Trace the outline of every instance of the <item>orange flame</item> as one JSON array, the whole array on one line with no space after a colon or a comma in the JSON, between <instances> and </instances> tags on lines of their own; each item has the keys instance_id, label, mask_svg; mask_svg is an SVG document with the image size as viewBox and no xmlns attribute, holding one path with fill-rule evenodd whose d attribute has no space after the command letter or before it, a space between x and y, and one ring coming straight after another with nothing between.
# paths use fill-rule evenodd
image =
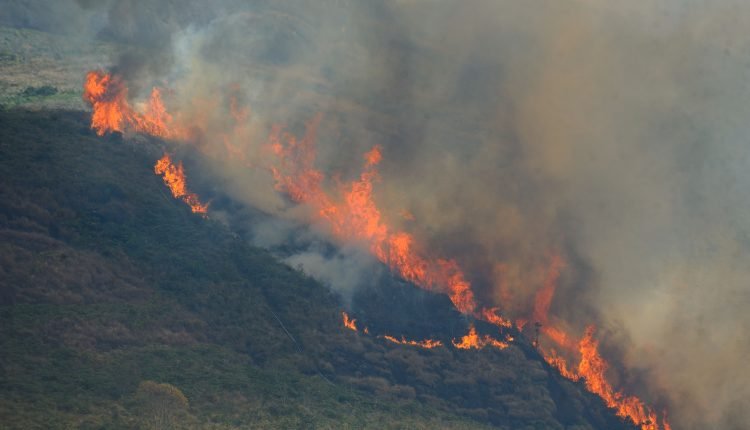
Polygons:
<instances>
[{"instance_id":1,"label":"orange flame","mask_svg":"<svg viewBox=\"0 0 750 430\"><path fill-rule=\"evenodd\" d=\"M421 341L408 340L403 337L400 340L392 336L388 335L383 335L382 337L387 340L394 343L399 344L410 345L428 349L439 347L443 345L441 341L437 340L428 339Z\"/></svg>"},{"instance_id":2,"label":"orange flame","mask_svg":"<svg viewBox=\"0 0 750 430\"><path fill-rule=\"evenodd\" d=\"M536 293L532 317L534 321L540 325L541 332L558 345L569 350L574 350L576 346L569 338L566 332L559 328L549 324L549 310L557 287L557 283L562 269L565 267L565 263L561 256L554 254L552 257L543 282L542 288ZM527 322L527 320L519 320L517 324L521 330Z\"/></svg>"},{"instance_id":3,"label":"orange flame","mask_svg":"<svg viewBox=\"0 0 750 430\"><path fill-rule=\"evenodd\" d=\"M337 240L365 242L376 257L404 279L422 288L446 293L459 311L504 328L510 327L511 323L498 315L496 308L483 308L478 312L471 285L455 260L434 258L425 255L409 233L391 229L384 222L373 197L374 184L379 178L377 167L382 158L381 148L376 146L364 156L364 167L359 179L339 188L340 197L336 199L323 190L324 174L314 167L316 156L315 139L322 116L318 115L308 123L306 135L300 141L276 125L270 136L270 147L279 160L278 165L270 168L276 182L275 187L295 202L310 204L320 219L328 222ZM582 357L577 369L569 369L564 359L553 350L544 358L564 376L573 380L584 379L588 389L602 397L609 406L616 408L618 416L630 418L644 430L660 430L655 413L637 398L614 390L604 376L608 365L598 353L598 343L593 337L593 326L577 346L562 329L549 325L548 313L564 261L560 257L554 256L541 290L537 293L532 316L543 325L542 332L556 344L570 351L576 350ZM184 138L189 135L183 127L178 126L163 104L160 89L154 88L142 113L132 108L128 101L128 90L121 78L101 71L91 71L86 76L83 98L93 107L91 126L99 136L111 132L135 131L163 138ZM156 164L155 172L161 175L174 196L183 200L194 212L206 214L207 208L194 193L187 192L183 164L174 165L166 153ZM460 349L481 348L488 344L503 349L509 344L486 336L479 336L472 325L468 334L452 345ZM442 344L438 341L427 340L419 342L385 336L388 341L431 348ZM230 109L235 121L244 123L249 112L237 108L236 100L232 98ZM342 312L345 327L357 331L355 320ZM664 411L661 430L671 430ZM517 319L516 326L521 330L529 320ZM236 152L230 144L227 152ZM406 219L413 220L413 215L409 214ZM506 336L508 343L513 339Z\"/></svg>"},{"instance_id":4,"label":"orange flame","mask_svg":"<svg viewBox=\"0 0 750 430\"><path fill-rule=\"evenodd\" d=\"M668 414L666 408L662 413L662 418L663 430L672 430L672 428L671 426L668 422Z\"/></svg>"},{"instance_id":5,"label":"orange flame","mask_svg":"<svg viewBox=\"0 0 750 430\"><path fill-rule=\"evenodd\" d=\"M175 166L167 153L164 153L163 157L158 160L154 167L155 173L163 176L163 181L169 188L174 197L180 199L188 205L194 213L206 214L209 205L201 203L197 195L188 191L186 183L186 179L183 166L181 162Z\"/></svg>"},{"instance_id":6,"label":"orange flame","mask_svg":"<svg viewBox=\"0 0 750 430\"><path fill-rule=\"evenodd\" d=\"M578 373L585 381L586 387L592 392L599 395L610 408L615 408L618 416L631 419L634 423L641 426L642 430L658 430L657 417L655 412L634 396L626 396L622 393L614 390L605 377L605 373L609 366L607 362L602 358L598 351L598 342L594 337L595 326L589 326L586 330L585 335L579 343L579 350L582 357L578 367Z\"/></svg>"},{"instance_id":7,"label":"orange flame","mask_svg":"<svg viewBox=\"0 0 750 430\"><path fill-rule=\"evenodd\" d=\"M384 222L373 197L373 185L379 178L377 167L382 158L381 148L377 145L364 155L365 164L359 179L340 187L341 198L338 202L323 189L322 183L326 176L314 167L316 156L315 141L318 127L322 116L318 115L308 123L305 136L300 140L288 133L282 133L281 127L274 127L269 138L271 151L280 159L278 165L271 168L278 190L287 194L293 201L310 205L321 220L327 221L334 236L341 241L358 241L366 243L373 254L401 277L424 289L443 291L448 294L456 308L463 313L470 314L477 308L471 287L455 260L425 258L417 252L412 235L402 231L392 231Z\"/></svg>"},{"instance_id":8,"label":"orange flame","mask_svg":"<svg viewBox=\"0 0 750 430\"><path fill-rule=\"evenodd\" d=\"M599 342L594 338L595 326L590 326L586 329L584 337L578 342L578 352L580 356L580 361L576 369L570 369L565 359L558 355L554 349L544 356L545 360L559 371L561 375L571 380L576 381L583 379L587 389L602 398L607 406L614 409L619 417L631 420L643 430L668 430L672 429L667 420L666 412L663 413L660 426L656 412L635 396L629 396L615 390L606 378L606 372L609 367L608 363L600 354L598 350Z\"/></svg>"},{"instance_id":9,"label":"orange flame","mask_svg":"<svg viewBox=\"0 0 750 430\"><path fill-rule=\"evenodd\" d=\"M533 319L542 324L541 330L551 341L569 351L576 351L580 356L580 361L576 369L569 368L566 360L553 349L548 353L541 351L546 361L559 371L561 375L573 381L584 380L587 389L591 392L600 396L610 408L614 408L618 416L630 419L643 430L660 430L657 419L657 414L637 397L624 395L621 391L616 391L606 378L606 372L609 365L598 352L598 342L594 337L595 326L589 326L586 330L584 337L576 344L565 331L550 324L548 313L557 285L561 270L566 265L560 256L554 255L546 274L542 288L536 293L533 312ZM663 429L667 429L669 425L665 415L662 420Z\"/></svg>"},{"instance_id":10,"label":"orange flame","mask_svg":"<svg viewBox=\"0 0 750 430\"><path fill-rule=\"evenodd\" d=\"M550 353L543 355L548 364L557 369L561 375L568 379L575 381L579 381L580 377L575 371L569 369L567 363L564 358L558 355L556 349L551 349Z\"/></svg>"},{"instance_id":11,"label":"orange flame","mask_svg":"<svg viewBox=\"0 0 750 430\"><path fill-rule=\"evenodd\" d=\"M356 319L350 319L349 315L345 312L342 312L343 323L345 327L351 330L356 331L357 331L356 323Z\"/></svg>"},{"instance_id":12,"label":"orange flame","mask_svg":"<svg viewBox=\"0 0 750 430\"><path fill-rule=\"evenodd\" d=\"M131 107L128 101L128 88L120 77L109 74L102 71L91 71L86 74L83 98L91 105L92 109L91 127L100 137L108 132L132 130L163 138L179 138L184 137L188 134L174 124L172 116L167 112L162 100L160 90L155 87L152 91L144 113L139 113Z\"/></svg>"},{"instance_id":13,"label":"orange flame","mask_svg":"<svg viewBox=\"0 0 750 430\"><path fill-rule=\"evenodd\" d=\"M549 310L553 297L557 287L557 281L560 275L561 270L565 264L560 255L554 254L543 283L543 287L537 292L534 305L534 319L543 324L547 324Z\"/></svg>"},{"instance_id":14,"label":"orange flame","mask_svg":"<svg viewBox=\"0 0 750 430\"><path fill-rule=\"evenodd\" d=\"M541 331L554 342L558 345L569 350L574 350L576 346L574 341L570 339L566 332L558 328L553 326L548 325L541 327Z\"/></svg>"},{"instance_id":15,"label":"orange flame","mask_svg":"<svg viewBox=\"0 0 750 430\"><path fill-rule=\"evenodd\" d=\"M323 189L324 174L314 167L316 156L315 141L321 115L308 122L306 135L300 140L276 127L270 135L271 149L279 159L279 165L271 168L278 190L284 192L295 202L309 204L321 220L327 221L335 237L342 241L362 241L368 244L372 253L401 277L424 289L443 291L447 293L458 310L488 321L500 327L509 327L510 323L497 315L495 309L483 309L475 314L476 305L471 286L455 260L431 259L420 254L411 234L401 231L393 231L384 222L373 197L373 183L379 179L377 167L382 157L380 146L376 146L364 156L364 168L358 180L341 187L342 201L338 202ZM655 415L646 415L643 403L635 397L616 396L602 373L599 378L593 378L598 374L589 372L583 359L577 374L568 369L563 358L554 354L550 360L564 375L573 379L584 377L597 383L587 382L588 389L602 397L608 405L619 405L618 414L631 418L645 430L658 430L658 427L643 427L643 423L655 422ZM554 255L543 285L535 301L534 316L538 321L548 322L548 314L560 272L564 265L562 258ZM453 341L453 345L460 349L480 348L489 345L505 349L509 344L486 336L479 336L474 326L460 341ZM570 348L575 345L561 329L545 325L544 333L558 344ZM391 336L392 341L399 341Z\"/></svg>"},{"instance_id":16,"label":"orange flame","mask_svg":"<svg viewBox=\"0 0 750 430\"><path fill-rule=\"evenodd\" d=\"M510 328L512 327L512 323L499 315L498 314L499 309L496 307L492 308L483 308L481 312L477 317L478 318L500 327Z\"/></svg>"},{"instance_id":17,"label":"orange flame","mask_svg":"<svg viewBox=\"0 0 750 430\"><path fill-rule=\"evenodd\" d=\"M469 333L461 338L460 342L452 341L453 345L457 348L462 349L481 349L488 345L503 349L508 347L507 343L495 339L487 335L479 336L474 326L472 325L469 330Z\"/></svg>"}]
</instances>

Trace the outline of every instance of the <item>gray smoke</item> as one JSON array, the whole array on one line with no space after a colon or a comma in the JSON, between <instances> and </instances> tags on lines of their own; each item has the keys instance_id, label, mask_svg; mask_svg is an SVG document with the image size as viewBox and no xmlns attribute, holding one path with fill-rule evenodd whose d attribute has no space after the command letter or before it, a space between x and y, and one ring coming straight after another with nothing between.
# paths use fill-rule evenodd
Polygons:
<instances>
[{"instance_id":1,"label":"gray smoke","mask_svg":"<svg viewBox=\"0 0 750 430\"><path fill-rule=\"evenodd\" d=\"M750 326L750 146L747 142L750 92L750 6L743 1L647 0L614 3L583 0L494 0L271 1L153 2L130 0L68 4L63 13L45 15L43 5L59 11L61 2L34 1L1 10L0 20L62 32L72 31L123 45L111 64L142 91L157 83L173 89L167 101L188 122L206 124L196 145L216 160L212 170L224 191L276 220L251 225L255 242L270 249L295 240L302 245L285 259L344 293L359 285L375 266L362 250L331 251L319 245L326 226L299 227L310 219L309 208L295 206L274 190L265 144L271 124L281 124L301 138L305 121L324 113L318 134L318 168L345 181L358 175L362 154L375 144L383 145L382 177L375 196L389 225L413 232L435 256L456 258L465 269L484 305L499 305L509 317L526 315L552 253L562 254L567 263L550 313L575 331L594 321L630 372L622 382L651 401L665 395L675 429L740 429L750 421L750 334L743 330ZM228 106L238 105L246 120L238 122ZM413 214L413 220L398 215L403 211Z\"/></svg>"}]
</instances>

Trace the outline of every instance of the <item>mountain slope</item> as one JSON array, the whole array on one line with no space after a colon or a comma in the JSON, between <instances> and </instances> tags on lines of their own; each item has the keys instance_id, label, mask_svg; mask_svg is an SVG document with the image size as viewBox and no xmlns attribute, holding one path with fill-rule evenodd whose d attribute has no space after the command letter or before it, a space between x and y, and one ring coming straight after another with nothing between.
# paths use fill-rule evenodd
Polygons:
<instances>
[{"instance_id":1,"label":"mountain slope","mask_svg":"<svg viewBox=\"0 0 750 430\"><path fill-rule=\"evenodd\" d=\"M265 251L251 247L219 223L191 214L186 206L171 197L152 167L165 143L140 137L132 141L116 136L97 139L88 128L85 112L12 110L0 112L0 421L4 428L140 428L154 424L167 408L169 424L190 428L539 428L543 429L628 428L604 407L601 400L555 374L529 348L511 347L504 350L461 351L448 347L425 350L355 333L342 327L339 301L327 289L305 275L280 263ZM189 405L186 409L149 398L144 380L168 384L186 396ZM424 294L406 286L399 295ZM370 292L387 304L387 293Z\"/></svg>"}]
</instances>

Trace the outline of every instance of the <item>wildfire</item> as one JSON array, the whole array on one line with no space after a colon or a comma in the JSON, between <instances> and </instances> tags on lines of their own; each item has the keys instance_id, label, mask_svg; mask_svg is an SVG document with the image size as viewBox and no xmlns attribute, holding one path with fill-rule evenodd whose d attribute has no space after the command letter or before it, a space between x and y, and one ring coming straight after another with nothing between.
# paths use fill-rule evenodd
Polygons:
<instances>
[{"instance_id":1,"label":"wildfire","mask_svg":"<svg viewBox=\"0 0 750 430\"><path fill-rule=\"evenodd\" d=\"M356 331L358 330L356 324L356 319L350 319L349 315L345 312L342 312L343 323L345 327L351 330Z\"/></svg>"},{"instance_id":2,"label":"wildfire","mask_svg":"<svg viewBox=\"0 0 750 430\"><path fill-rule=\"evenodd\" d=\"M542 324L547 324L549 309L557 286L557 282L561 271L565 264L563 260L559 255L555 254L552 258L544 280L542 288L538 291L535 299L533 316L535 320Z\"/></svg>"},{"instance_id":3,"label":"wildfire","mask_svg":"<svg viewBox=\"0 0 750 430\"><path fill-rule=\"evenodd\" d=\"M288 133L283 133L281 127L274 127L270 137L270 148L279 160L278 165L271 168L278 190L287 194L293 201L310 205L321 220L327 221L334 236L341 241L359 241L368 244L372 253L401 277L425 289L443 291L447 293L458 310L467 314L472 314L476 305L471 287L464 274L455 261L446 259L429 259L419 253L410 234L402 231L394 231L385 224L373 197L373 185L379 178L377 167L382 158L381 148L377 145L364 155L364 166L359 179L340 186L339 193L342 197L335 199L321 187L325 175L315 168L316 152L315 144L317 129L321 119L319 115L308 123L305 136L300 140Z\"/></svg>"},{"instance_id":4,"label":"wildfire","mask_svg":"<svg viewBox=\"0 0 750 430\"><path fill-rule=\"evenodd\" d=\"M606 372L609 365L600 354L598 350L598 341L594 338L595 326L590 326L586 329L584 337L576 343L564 330L551 324L548 314L560 274L565 264L560 256L554 255L548 268L542 287L536 294L533 311L533 319L540 324L541 331L553 342L560 347L570 352L578 354L580 358L577 368L571 368L565 359L552 347L548 353L539 348L548 364L555 368L566 378L575 381L583 379L586 387L589 391L600 396L610 408L614 408L618 416L630 419L643 430L669 430L669 425L666 420L666 415L662 419L662 427L659 427L656 413L635 396L627 396L613 388L606 378Z\"/></svg>"},{"instance_id":5,"label":"wildfire","mask_svg":"<svg viewBox=\"0 0 750 430\"><path fill-rule=\"evenodd\" d=\"M617 415L624 418L629 418L644 430L659 430L656 413L635 396L626 396L621 392L615 391L605 377L605 373L609 366L607 362L602 358L598 351L598 341L593 338L595 327L591 326L586 329L585 335L579 343L579 350L582 357L578 367L578 375L583 378L588 389L602 398L608 406L617 410Z\"/></svg>"},{"instance_id":6,"label":"wildfire","mask_svg":"<svg viewBox=\"0 0 750 430\"><path fill-rule=\"evenodd\" d=\"M428 339L421 341L408 340L403 337L400 340L392 336L388 335L383 335L382 337L387 340L394 343L399 344L410 345L428 349L439 347L443 345L441 341L437 340Z\"/></svg>"},{"instance_id":7,"label":"wildfire","mask_svg":"<svg viewBox=\"0 0 750 430\"><path fill-rule=\"evenodd\" d=\"M401 277L424 289L446 292L458 310L504 328L511 327L511 323L498 315L496 308L484 308L478 311L471 286L455 260L433 259L422 254L412 235L402 231L394 231L385 224L373 197L373 185L379 179L377 167L382 158L381 148L376 146L364 156L364 165L359 179L339 187L341 197L337 200L323 189L324 174L315 168L316 152L315 144L317 129L322 117L318 115L308 123L306 134L301 140L275 126L270 137L270 148L278 158L278 165L271 168L278 190L289 196L293 201L310 205L320 220L327 221L334 236L341 241L359 241L368 244L372 253ZM621 417L628 417L641 426L643 430L659 430L654 413L635 397L627 397L615 392L604 377L604 372L597 372L601 367L591 367L595 363L604 363L597 351L583 348L584 341L595 342L589 335L579 345L583 359L575 371L569 369L564 359L555 353L547 356L548 361L565 376L574 380L585 378L588 390L600 395L609 406L615 407ZM554 255L534 305L533 317L542 324L542 332L559 345L567 349L575 349L575 344L563 330L549 324L548 314L561 270L566 265L560 256ZM479 336L473 325L468 334L452 344L459 349L482 348L488 345L503 349L509 344L487 336ZM517 324L521 329L527 320L521 319ZM390 341L399 341L391 336Z\"/></svg>"},{"instance_id":8,"label":"wildfire","mask_svg":"<svg viewBox=\"0 0 750 430\"><path fill-rule=\"evenodd\" d=\"M416 346L427 349L430 349L442 346L442 342L438 340L428 339L420 341L408 340L403 336L399 339L390 335L384 335L380 336L377 336L397 344ZM351 318L346 312L342 312L342 318L344 326L349 329L356 332L358 329L356 323L356 319ZM365 334L369 334L369 331L366 327L363 331Z\"/></svg>"},{"instance_id":9,"label":"wildfire","mask_svg":"<svg viewBox=\"0 0 750 430\"><path fill-rule=\"evenodd\" d=\"M120 77L100 71L91 71L86 75L83 98L92 106L91 128L95 130L98 135L102 136L108 132L132 130L163 138L183 138L187 135L182 128L175 125L172 117L166 110L161 97L161 91L157 88L153 89L143 113L137 112L130 104L128 100L128 88Z\"/></svg>"},{"instance_id":10,"label":"wildfire","mask_svg":"<svg viewBox=\"0 0 750 430\"><path fill-rule=\"evenodd\" d=\"M630 419L643 430L671 430L665 411L662 415L661 428L656 412L635 396L626 395L620 391L616 391L606 379L606 372L609 367L608 363L600 354L598 349L599 343L594 337L595 327L590 325L586 330L584 336L577 344L577 353L581 356L577 368L570 368L564 358L559 355L555 349L551 349L549 353L543 353L545 360L559 371L562 376L574 381L583 380L586 387L589 391L600 396L609 407L615 409L617 415L623 418Z\"/></svg>"},{"instance_id":11,"label":"wildfire","mask_svg":"<svg viewBox=\"0 0 750 430\"><path fill-rule=\"evenodd\" d=\"M189 192L187 188L184 168L181 162L175 166L167 153L164 153L163 157L157 161L154 167L154 172L158 175L162 175L164 183L168 186L173 196L185 202L191 209L193 213L206 214L209 205L201 203L198 196L194 193Z\"/></svg>"},{"instance_id":12,"label":"wildfire","mask_svg":"<svg viewBox=\"0 0 750 430\"><path fill-rule=\"evenodd\" d=\"M575 381L579 381L580 377L575 371L569 369L566 360L559 355L555 349L551 349L549 354L545 354L544 358L550 365L554 367L559 371L561 375L568 379Z\"/></svg>"},{"instance_id":13,"label":"wildfire","mask_svg":"<svg viewBox=\"0 0 750 430\"><path fill-rule=\"evenodd\" d=\"M499 327L510 328L512 327L512 323L500 316L498 314L499 309L495 307L496 308L483 308L481 312L476 318L486 321Z\"/></svg>"},{"instance_id":14,"label":"wildfire","mask_svg":"<svg viewBox=\"0 0 750 430\"><path fill-rule=\"evenodd\" d=\"M487 335L481 336L477 333L476 328L472 325L469 330L469 333L461 338L460 342L453 340L453 344L456 348L463 349L480 349L486 346L493 346L500 349L508 348L508 343L497 340Z\"/></svg>"},{"instance_id":15,"label":"wildfire","mask_svg":"<svg viewBox=\"0 0 750 430\"><path fill-rule=\"evenodd\" d=\"M410 233L394 229L387 225L374 199L375 184L380 180L378 166L382 159L382 147L375 146L363 156L363 169L358 178L348 183L340 183L334 193L325 189L326 176L316 168L316 135L323 115L316 115L307 125L305 134L301 140L276 125L269 136L269 146L278 161L269 167L277 190L287 195L293 202L310 205L317 220L327 223L335 239L341 242L359 242L368 247L372 254L400 277L423 289L445 293L460 312L496 325L501 330L512 327L512 323L499 315L499 308L478 308L471 284L455 260L440 258L426 252ZM609 366L599 353L593 326L587 329L583 338L577 342L549 318L549 311L564 262L560 256L554 254L535 299L533 309L523 318L517 319L515 325L521 331L528 322L538 322L540 331L566 353L580 357L579 365L571 367L555 349L541 350L547 362L567 378L575 381L583 380L588 390L598 395L623 418L629 418L644 430L671 430L664 411L660 426L655 412L635 396L627 396L613 388L604 376ZM99 136L111 132L140 132L162 138L181 139L189 136L186 128L179 125L167 111L158 88L153 89L148 100L136 109L129 103L127 86L119 76L99 71L90 71L86 77L83 97L92 107L91 127ZM207 205L201 203L197 195L188 191L182 162L175 165L166 152L154 167L174 196L188 204L193 212L203 214L207 213ZM480 336L472 324L468 334L451 342L458 349L479 349L489 345L503 350L513 339L507 335L504 342L486 335ZM417 341L385 335L384 339L394 343L429 348L443 346L440 341L430 339ZM244 125L250 111L238 107L235 98L231 100L230 113L238 125ZM357 332L356 320L342 311L344 326ZM243 153L224 136L227 152L234 156ZM414 217L410 212L403 212L401 217L413 223Z\"/></svg>"}]
</instances>

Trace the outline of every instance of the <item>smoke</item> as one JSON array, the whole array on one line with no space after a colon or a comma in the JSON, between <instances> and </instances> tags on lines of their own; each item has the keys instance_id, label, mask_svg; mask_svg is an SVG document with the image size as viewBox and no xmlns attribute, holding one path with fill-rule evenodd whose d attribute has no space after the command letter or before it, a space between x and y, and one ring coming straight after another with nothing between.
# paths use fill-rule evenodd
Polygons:
<instances>
[{"instance_id":1,"label":"smoke","mask_svg":"<svg viewBox=\"0 0 750 430\"><path fill-rule=\"evenodd\" d=\"M302 139L306 122L320 112L317 168L344 181L359 174L362 154L375 144L383 145L380 181L375 196L390 226L406 229L437 256L456 258L471 280L479 300L513 318L527 317L551 259L559 254L566 262L549 314L575 332L594 321L629 371L620 376L641 395L667 403L675 429L740 428L750 420L749 334L750 276L750 147L747 143L750 87L750 7L741 1L647 0L614 3L583 0L500 0L266 1L158 2L114 0L104 3L70 3L63 15L9 8L1 20L63 32L75 31L122 45L111 65L141 91L161 83L172 90L164 96L185 122L202 125L195 144L216 161L211 168L223 192L263 213L263 223L250 216L250 236L255 243L278 251L288 263L320 279L346 296L374 271L373 260L354 248L335 250L320 244L327 239L325 225L309 224L309 208L295 206L277 192L268 170L266 141L272 124L285 124L287 130Z\"/></svg>"}]
</instances>

